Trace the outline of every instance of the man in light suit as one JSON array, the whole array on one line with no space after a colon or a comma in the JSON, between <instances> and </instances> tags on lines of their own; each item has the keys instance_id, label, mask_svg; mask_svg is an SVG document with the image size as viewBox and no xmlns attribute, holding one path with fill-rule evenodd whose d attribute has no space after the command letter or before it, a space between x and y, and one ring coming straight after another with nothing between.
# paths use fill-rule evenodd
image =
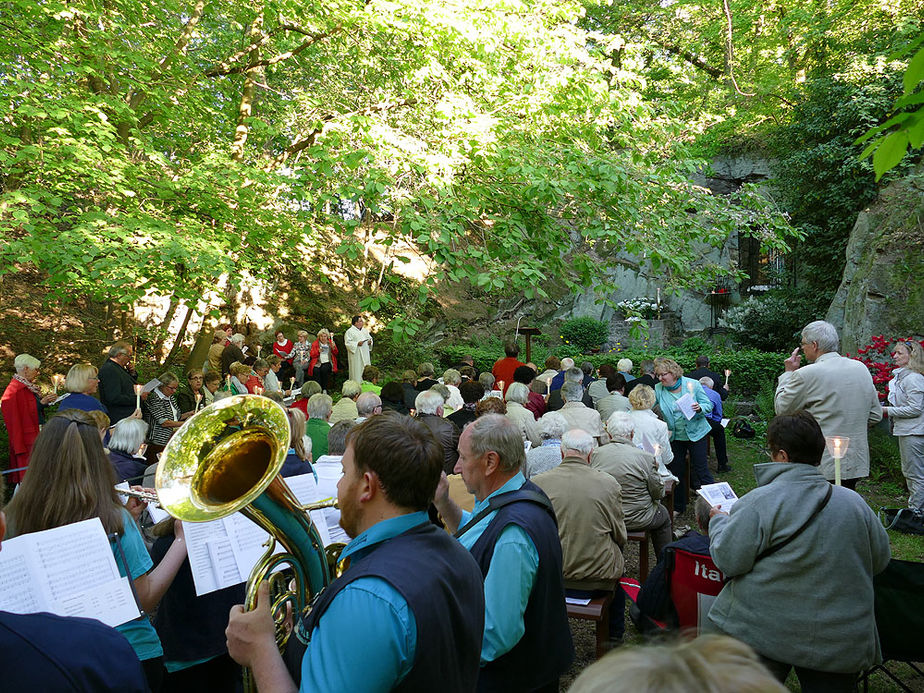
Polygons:
<instances>
[{"instance_id":1,"label":"man in light suit","mask_svg":"<svg viewBox=\"0 0 924 693\"><path fill-rule=\"evenodd\" d=\"M847 451L841 462L842 484L854 490L858 479L869 476L868 426L882 420L882 411L872 378L866 366L858 361L838 355L839 337L834 326L824 321L814 321L803 328L801 346L809 364L799 369L800 349L796 348L785 362L785 372L779 377L775 397L776 415L791 414L801 409L807 410L816 418L825 436L845 436L850 438ZM821 471L830 482L834 480L834 460L826 449L821 462Z\"/></svg>"}]
</instances>

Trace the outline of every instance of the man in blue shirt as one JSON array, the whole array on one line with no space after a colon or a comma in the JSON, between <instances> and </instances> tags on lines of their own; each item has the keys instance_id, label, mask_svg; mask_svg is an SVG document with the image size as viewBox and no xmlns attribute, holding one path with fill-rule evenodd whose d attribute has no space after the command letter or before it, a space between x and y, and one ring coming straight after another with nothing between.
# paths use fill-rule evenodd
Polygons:
<instances>
[{"instance_id":1,"label":"man in blue shirt","mask_svg":"<svg viewBox=\"0 0 924 693\"><path fill-rule=\"evenodd\" d=\"M426 427L412 418L391 413L374 416L350 431L342 460L344 474L337 486L342 528L353 538L340 556L344 571L317 599L303 626L311 637L301 663L300 691L375 691L408 690L473 691L476 682L483 629L484 607L481 573L472 556L443 531L430 523L426 512L440 479L443 455L441 447ZM227 632L230 656L251 669L260 692L297 690L276 647L266 584L262 584L255 610L246 613L241 606L233 607Z\"/></svg>"},{"instance_id":2,"label":"man in blue shirt","mask_svg":"<svg viewBox=\"0 0 924 693\"><path fill-rule=\"evenodd\" d=\"M711 427L710 435L714 443L718 472L727 472L731 471L727 455L727 448L725 428L722 424L723 415L722 400L714 382L710 376L704 376L698 379L703 386L705 393L713 405L712 412L706 415Z\"/></svg>"},{"instance_id":3,"label":"man in blue shirt","mask_svg":"<svg viewBox=\"0 0 924 693\"><path fill-rule=\"evenodd\" d=\"M573 647L566 613L562 572L562 553L554 513L546 495L519 472L526 458L521 436L517 427L504 415L484 415L464 429L459 440L459 460L455 469L477 501L472 513L465 512L449 498L445 476L436 493L435 503L444 521L465 548L472 552L484 576L485 616L484 640L481 646L481 671L478 681L478 691L558 691L558 678L569 666L573 658Z\"/></svg>"}]
</instances>

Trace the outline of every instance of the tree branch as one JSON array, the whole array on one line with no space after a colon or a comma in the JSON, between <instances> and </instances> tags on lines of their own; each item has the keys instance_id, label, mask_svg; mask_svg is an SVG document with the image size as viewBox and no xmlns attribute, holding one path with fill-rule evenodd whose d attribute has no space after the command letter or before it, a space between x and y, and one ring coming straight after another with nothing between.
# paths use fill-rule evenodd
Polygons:
<instances>
[{"instance_id":1,"label":"tree branch","mask_svg":"<svg viewBox=\"0 0 924 693\"><path fill-rule=\"evenodd\" d=\"M272 32L264 35L256 42L249 47L228 58L217 66L206 71L205 75L211 77L243 73L255 68L269 66L293 57L317 42L330 37L342 31L344 26L338 25L329 31L315 34L310 33L294 25L285 24L280 26ZM253 62L247 65L232 66L232 64L249 52L265 44L271 36L281 30L292 31L308 36L305 40L294 49L270 58Z\"/></svg>"},{"instance_id":2,"label":"tree branch","mask_svg":"<svg viewBox=\"0 0 924 693\"><path fill-rule=\"evenodd\" d=\"M317 138L332 121L358 115L362 115L391 110L405 106L418 104L416 97L392 102L383 102L345 113L336 113L328 114L320 118L322 124L295 141L274 159L268 168L276 168L281 165L294 154L311 147Z\"/></svg>"}]
</instances>

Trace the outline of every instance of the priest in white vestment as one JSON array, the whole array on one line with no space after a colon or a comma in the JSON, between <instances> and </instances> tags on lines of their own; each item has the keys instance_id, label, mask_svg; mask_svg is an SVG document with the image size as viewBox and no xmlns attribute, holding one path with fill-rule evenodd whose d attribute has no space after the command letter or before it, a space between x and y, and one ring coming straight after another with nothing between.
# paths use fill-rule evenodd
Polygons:
<instances>
[{"instance_id":1,"label":"priest in white vestment","mask_svg":"<svg viewBox=\"0 0 924 693\"><path fill-rule=\"evenodd\" d=\"M373 342L371 335L364 327L364 319L360 316L353 316L352 325L344 334L344 341L348 352L349 374L349 379L358 382L362 382L362 374L364 367L371 364L370 352Z\"/></svg>"}]
</instances>

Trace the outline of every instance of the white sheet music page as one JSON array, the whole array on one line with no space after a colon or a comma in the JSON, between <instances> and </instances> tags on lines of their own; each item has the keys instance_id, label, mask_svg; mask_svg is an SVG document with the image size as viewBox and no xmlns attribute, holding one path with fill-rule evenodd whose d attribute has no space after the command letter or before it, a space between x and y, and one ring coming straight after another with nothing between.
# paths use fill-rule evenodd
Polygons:
<instances>
[{"instance_id":1,"label":"white sheet music page","mask_svg":"<svg viewBox=\"0 0 924 693\"><path fill-rule=\"evenodd\" d=\"M34 572L31 548L26 540L28 535L4 541L0 555L0 610L20 614L33 613L50 610L50 598L47 593L47 588L43 581L34 577Z\"/></svg>"},{"instance_id":2,"label":"white sheet music page","mask_svg":"<svg viewBox=\"0 0 924 693\"><path fill-rule=\"evenodd\" d=\"M183 522L190 565L197 596L204 595L222 588L238 584L245 580L238 567L224 519L201 523Z\"/></svg>"},{"instance_id":3,"label":"white sheet music page","mask_svg":"<svg viewBox=\"0 0 924 693\"><path fill-rule=\"evenodd\" d=\"M312 473L287 478L286 481L301 504L313 503L337 497L336 480L319 476L317 481ZM330 525L330 511L335 512L339 522L339 510L330 508L311 511L310 516L325 547L331 543L339 540L333 538L337 529L341 531L338 524Z\"/></svg>"},{"instance_id":4,"label":"white sheet music page","mask_svg":"<svg viewBox=\"0 0 924 693\"><path fill-rule=\"evenodd\" d=\"M31 533L6 542L0 555L0 562L12 561L6 572L11 582L21 576L21 567L26 566L33 584L32 604L57 615L94 618L110 625L118 625L139 617L140 613L127 580L120 576L107 535L98 517L40 532ZM19 598L20 606L25 609L30 603L30 598ZM25 556L25 562L19 562L20 556Z\"/></svg>"}]
</instances>

